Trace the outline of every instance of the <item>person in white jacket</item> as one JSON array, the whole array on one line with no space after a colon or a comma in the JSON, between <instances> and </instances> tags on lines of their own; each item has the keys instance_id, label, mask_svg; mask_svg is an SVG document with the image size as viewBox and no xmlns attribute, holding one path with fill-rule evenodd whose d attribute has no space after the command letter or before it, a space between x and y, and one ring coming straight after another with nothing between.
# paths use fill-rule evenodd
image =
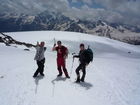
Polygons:
<instances>
[{"instance_id":1,"label":"person in white jacket","mask_svg":"<svg viewBox=\"0 0 140 105\"><path fill-rule=\"evenodd\" d=\"M36 50L36 54L34 60L36 60L38 67L36 71L33 76L33 77L37 77L38 73L40 73L40 75L44 76L44 72L43 74L44 70L44 66L45 60L44 52L46 51L46 47L44 47L45 43L46 42L41 42L40 45L37 41Z\"/></svg>"}]
</instances>

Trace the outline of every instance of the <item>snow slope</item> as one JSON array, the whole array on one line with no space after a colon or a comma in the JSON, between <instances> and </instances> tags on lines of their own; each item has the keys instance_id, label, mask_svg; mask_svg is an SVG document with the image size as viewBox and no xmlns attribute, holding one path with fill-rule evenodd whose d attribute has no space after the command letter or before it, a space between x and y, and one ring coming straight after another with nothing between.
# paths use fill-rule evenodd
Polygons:
<instances>
[{"instance_id":1,"label":"snow slope","mask_svg":"<svg viewBox=\"0 0 140 105\"><path fill-rule=\"evenodd\" d=\"M78 33L68 32L46 31L41 31L37 32L29 32L7 33L11 36L16 40L28 42L34 44L38 41L46 41L47 50L45 54L46 58L45 69L45 77L39 77L35 79L31 77L37 68L36 63L33 59L35 54L35 49L32 48L30 51L24 51L22 46L13 47L16 45L8 47L0 43L0 101L0 105L140 105L140 46L136 46L127 44L106 38L94 36ZM67 60L67 64L68 72L71 72L72 61L72 57L71 53L74 52L78 53L79 49L79 44L83 42L86 46L90 45L94 52L94 61L87 67L87 71L86 82L78 84L74 83L76 77L75 70L78 65L78 60L75 59L74 66L72 70L71 79L61 78L56 78L57 73L56 64L56 52L52 52L51 48L54 42L54 38L57 40L62 40L63 44L69 48L70 52L69 57Z\"/></svg>"}]
</instances>

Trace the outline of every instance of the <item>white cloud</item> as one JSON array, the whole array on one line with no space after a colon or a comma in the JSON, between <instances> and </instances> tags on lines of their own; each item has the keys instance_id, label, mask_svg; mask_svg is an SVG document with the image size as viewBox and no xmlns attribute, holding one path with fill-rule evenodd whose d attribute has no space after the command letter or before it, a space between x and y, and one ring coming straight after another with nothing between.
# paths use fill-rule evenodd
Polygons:
<instances>
[{"instance_id":1,"label":"white cloud","mask_svg":"<svg viewBox=\"0 0 140 105\"><path fill-rule=\"evenodd\" d=\"M91 4L92 3L96 3L99 4L105 8L103 9L94 9L89 7L83 8L83 7L78 11L83 11L83 15L81 12L81 18L88 17L90 17L87 19L97 18L95 19L99 18L109 21L116 22L120 22L128 24L137 25L139 25L140 23L140 12L139 14L140 6L140 0L89 0ZM81 1L79 0L73 0L73 1L77 2L75 1ZM85 1L86 3L86 0L82 0L83 2ZM88 0L87 1L88 3ZM77 13L78 15L78 12Z\"/></svg>"},{"instance_id":2,"label":"white cloud","mask_svg":"<svg viewBox=\"0 0 140 105\"><path fill-rule=\"evenodd\" d=\"M82 2L88 4L92 4L93 2L93 0L72 0L73 3L80 2Z\"/></svg>"},{"instance_id":3,"label":"white cloud","mask_svg":"<svg viewBox=\"0 0 140 105\"><path fill-rule=\"evenodd\" d=\"M47 10L60 12L69 16L77 18L92 20L102 19L107 21L116 22L120 22L130 24L140 25L140 12L139 14L140 6L140 0L70 0L74 3L78 2L82 2L86 4L81 7L82 8L70 7L68 0L21 0L23 1L15 0L0 0L1 1L0 8L0 12L5 11L14 10L12 11L19 12L32 13L36 13L36 14L42 11ZM104 7L105 8L91 8L91 4L93 4L96 3ZM90 6L90 7L88 6L89 4Z\"/></svg>"}]
</instances>

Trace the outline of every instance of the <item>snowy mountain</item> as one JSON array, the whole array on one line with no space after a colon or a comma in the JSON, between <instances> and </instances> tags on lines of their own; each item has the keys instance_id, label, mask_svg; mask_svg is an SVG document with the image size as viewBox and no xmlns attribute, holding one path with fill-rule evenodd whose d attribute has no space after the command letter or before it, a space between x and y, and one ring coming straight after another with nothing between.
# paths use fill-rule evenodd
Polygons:
<instances>
[{"instance_id":1,"label":"snowy mountain","mask_svg":"<svg viewBox=\"0 0 140 105\"><path fill-rule=\"evenodd\" d=\"M10 14L4 13L6 14L0 14L0 32L8 32L23 31L27 31L46 30L52 30L67 31L78 32L91 34L96 35L103 36L118 40L132 44L139 45L140 43L140 28L139 28L136 26L132 26L124 24L118 23L111 23L100 20L96 21L91 21L76 19L72 19L60 13L58 13L45 11L35 16L33 16L22 14L21 15L17 14L13 14L9 13Z\"/></svg>"},{"instance_id":2,"label":"snowy mountain","mask_svg":"<svg viewBox=\"0 0 140 105\"><path fill-rule=\"evenodd\" d=\"M45 67L45 77L39 77L35 79L31 77L37 68L36 63L34 60L35 50L32 46L29 51L24 51L25 46L21 46L16 44L11 44L11 46L6 46L2 43L0 43L0 79L0 105L140 105L140 63L140 46L136 46L128 44L107 38L85 34L77 33L73 32L43 31L36 32L23 32L5 33L17 41L22 42L34 44L38 41L45 41L47 49L45 53L46 60ZM87 48L88 44L94 52L94 61L87 66L87 73L85 83L78 84L74 83L76 77L75 70L79 63L77 59L74 60L74 64L72 69L72 52L78 53L80 43L84 43ZM57 40L61 40L64 45L67 46L70 52L67 61L67 68L69 73L71 73L71 78L67 79L64 77L60 78L56 78L57 73L56 62L56 52L52 52L51 49L54 43L54 38Z\"/></svg>"}]
</instances>

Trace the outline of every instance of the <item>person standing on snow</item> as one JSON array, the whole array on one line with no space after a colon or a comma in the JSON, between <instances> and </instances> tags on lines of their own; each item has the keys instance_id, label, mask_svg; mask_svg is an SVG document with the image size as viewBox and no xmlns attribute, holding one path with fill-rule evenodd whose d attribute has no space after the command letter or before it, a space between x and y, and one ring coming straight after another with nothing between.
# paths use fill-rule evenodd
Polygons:
<instances>
[{"instance_id":1,"label":"person standing on snow","mask_svg":"<svg viewBox=\"0 0 140 105\"><path fill-rule=\"evenodd\" d=\"M79 55L74 55L73 58L79 58L80 63L76 70L77 78L76 82L78 83L81 82L79 81L84 82L86 73L86 65L88 65L91 60L90 59L87 55L86 52L87 54L87 50L85 48L84 44L80 44L80 48ZM81 78L80 77L80 72L79 74L80 70L82 70L83 74Z\"/></svg>"},{"instance_id":2,"label":"person standing on snow","mask_svg":"<svg viewBox=\"0 0 140 105\"><path fill-rule=\"evenodd\" d=\"M33 76L33 77L37 77L37 76L39 72L41 76L44 76L44 72L43 74L44 70L44 66L45 60L44 52L46 51L46 47L44 47L45 43L46 42L41 42L40 45L37 41L36 50L36 54L34 60L36 60L38 67L36 71Z\"/></svg>"},{"instance_id":3,"label":"person standing on snow","mask_svg":"<svg viewBox=\"0 0 140 105\"><path fill-rule=\"evenodd\" d=\"M52 49L52 51L57 51L57 67L59 74L58 73L57 77L63 76L62 75L64 71L64 75L65 73L66 78L70 78L67 71L66 66L66 59L68 55L68 49L64 46L63 46L61 41L57 41L57 45L58 45L57 47L55 43ZM63 72L62 71L63 68Z\"/></svg>"}]
</instances>

